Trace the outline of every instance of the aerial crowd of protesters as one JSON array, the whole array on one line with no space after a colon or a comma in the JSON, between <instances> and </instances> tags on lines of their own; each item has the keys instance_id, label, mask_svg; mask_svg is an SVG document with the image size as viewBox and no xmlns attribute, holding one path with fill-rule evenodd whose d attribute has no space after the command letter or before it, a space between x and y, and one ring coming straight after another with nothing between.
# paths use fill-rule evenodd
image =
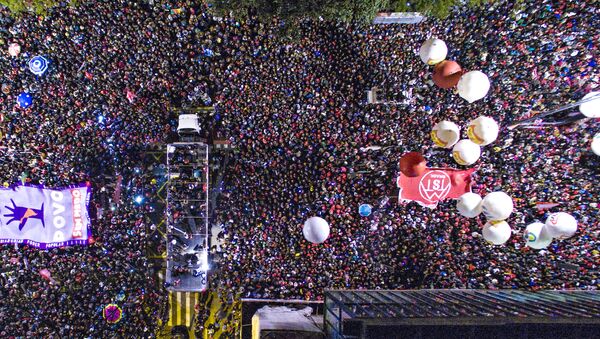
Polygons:
<instances>
[{"instance_id":1,"label":"aerial crowd of protesters","mask_svg":"<svg viewBox=\"0 0 600 339\"><path fill-rule=\"evenodd\" d=\"M175 125L169 112L176 107L204 105L208 96L216 110L207 127L228 138L236 150L225 173L216 221L223 226L223 259L215 278L223 288L238 291L242 297L321 299L324 288L381 289L414 288L457 288L598 289L600 246L598 159L588 148L591 137L600 131L597 120L587 119L562 127L508 130L504 127L522 117L575 101L598 87L598 23L600 8L591 2L530 0L522 2L500 1L486 8L457 10L446 20L429 19L417 25L360 25L310 19L299 24L297 38L291 40L280 34L284 23L275 19L267 24L251 19L213 18L204 5L177 1L149 4L120 1L84 1L75 7L58 6L43 16L28 14L15 18L4 9L0 14L0 40L5 51L0 60L2 92L0 96L0 184L10 185L22 181L54 188L87 181L93 188L92 244L41 251L25 246L3 245L0 251L0 337L68 337L121 335L131 337L151 337L159 319L165 320L166 292L151 279L145 252L148 235L147 204L135 204L133 196L156 191L140 155L145 148L165 142ZM433 147L429 134L434 123L447 119L462 125L481 115L492 116L502 127L498 141L483 149L474 177L473 191L483 194L501 189L513 198L516 210L508 221L515 232L504 246L491 246L480 237L484 218L467 219L457 214L454 201L441 202L435 209L395 202L399 158L406 151L421 151L431 167L457 167L449 153ZM431 81L431 68L419 61L418 48L432 35L446 41L450 51L447 59L457 60L464 69L480 70L488 75L493 86L485 99L469 104L451 90L439 89ZM580 222L577 235L540 251L524 247L523 226L558 210L569 212ZM321 245L312 245L302 238L302 223L313 214L325 218L331 226L330 238ZM404 105L366 105L366 89L380 85ZM122 305L127 326L107 324L101 317L101 307L117 299ZM42 54L52 62L47 73L37 77L27 70L28 59ZM27 110L16 106L16 96L25 90L35 98ZM358 207L362 202L381 207L371 217L360 217ZM5 53L9 43L19 43L22 53L14 58ZM537 209L536 202L553 202L561 204L551 210ZM50 283L36 272L46 267L55 281ZM119 198L112 207L105 204L106 196Z\"/></svg>"}]
</instances>

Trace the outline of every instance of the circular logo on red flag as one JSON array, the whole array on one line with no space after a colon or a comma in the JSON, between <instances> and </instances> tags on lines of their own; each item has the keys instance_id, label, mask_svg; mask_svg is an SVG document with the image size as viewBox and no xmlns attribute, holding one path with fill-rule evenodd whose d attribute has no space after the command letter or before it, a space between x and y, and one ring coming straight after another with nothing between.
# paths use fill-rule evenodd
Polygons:
<instances>
[{"instance_id":1,"label":"circular logo on red flag","mask_svg":"<svg viewBox=\"0 0 600 339\"><path fill-rule=\"evenodd\" d=\"M449 176L446 172L442 171L430 171L421 178L419 185L419 192L422 198L432 203L437 202L446 198L450 191L451 187L451 181Z\"/></svg>"}]
</instances>

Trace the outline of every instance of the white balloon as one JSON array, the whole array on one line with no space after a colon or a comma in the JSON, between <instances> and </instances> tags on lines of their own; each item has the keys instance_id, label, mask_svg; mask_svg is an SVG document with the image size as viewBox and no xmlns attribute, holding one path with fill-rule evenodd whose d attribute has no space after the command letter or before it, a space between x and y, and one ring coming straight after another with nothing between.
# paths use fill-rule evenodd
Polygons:
<instances>
[{"instance_id":1,"label":"white balloon","mask_svg":"<svg viewBox=\"0 0 600 339\"><path fill-rule=\"evenodd\" d=\"M493 221L498 221L507 219L509 217L513 210L514 205L513 204L512 198L503 192L494 192L487 195L483 198L482 205L482 211L488 220Z\"/></svg>"},{"instance_id":2,"label":"white balloon","mask_svg":"<svg viewBox=\"0 0 600 339\"><path fill-rule=\"evenodd\" d=\"M484 116L480 116L469 123L467 130L467 134L470 140L477 144L481 146L486 146L493 142L497 139L499 131L499 127L497 123L491 118Z\"/></svg>"},{"instance_id":3,"label":"white balloon","mask_svg":"<svg viewBox=\"0 0 600 339\"><path fill-rule=\"evenodd\" d=\"M526 245L534 249L543 249L547 247L551 244L553 239L549 234L546 227L544 223L538 222L530 224L526 227L525 234Z\"/></svg>"},{"instance_id":4,"label":"white balloon","mask_svg":"<svg viewBox=\"0 0 600 339\"><path fill-rule=\"evenodd\" d=\"M421 60L425 63L429 65L434 65L442 61L446 58L448 51L447 45L444 41L439 39L433 38L426 40L420 48L419 53Z\"/></svg>"},{"instance_id":5,"label":"white balloon","mask_svg":"<svg viewBox=\"0 0 600 339\"><path fill-rule=\"evenodd\" d=\"M584 96L581 100L585 100L593 98L595 98L579 105L579 109L581 113L587 117L592 118L600 118L600 92L590 92Z\"/></svg>"},{"instance_id":6,"label":"white balloon","mask_svg":"<svg viewBox=\"0 0 600 339\"><path fill-rule=\"evenodd\" d=\"M452 153L454 159L458 164L463 165L470 165L476 162L480 158L481 152L480 146L467 139L463 139L454 145Z\"/></svg>"},{"instance_id":7,"label":"white balloon","mask_svg":"<svg viewBox=\"0 0 600 339\"><path fill-rule=\"evenodd\" d=\"M485 74L480 71L471 71L464 74L460 79L457 85L457 89L460 96L464 99L471 103L477 100L481 99L486 96L490 88L490 83L489 78Z\"/></svg>"},{"instance_id":8,"label":"white balloon","mask_svg":"<svg viewBox=\"0 0 600 339\"><path fill-rule=\"evenodd\" d=\"M312 243L318 244L324 242L328 238L330 231L330 227L326 220L319 217L311 217L305 221L303 228L303 234L306 240Z\"/></svg>"},{"instance_id":9,"label":"white balloon","mask_svg":"<svg viewBox=\"0 0 600 339\"><path fill-rule=\"evenodd\" d=\"M468 218L473 218L479 215L482 211L481 205L482 199L481 195L470 192L468 192L459 197L457 201L457 209L460 214Z\"/></svg>"},{"instance_id":10,"label":"white balloon","mask_svg":"<svg viewBox=\"0 0 600 339\"><path fill-rule=\"evenodd\" d=\"M454 123L450 121L441 121L434 126L431 133L431 137L436 146L446 148L450 148L455 145L458 141L460 137L460 130L458 126Z\"/></svg>"},{"instance_id":11,"label":"white balloon","mask_svg":"<svg viewBox=\"0 0 600 339\"><path fill-rule=\"evenodd\" d=\"M507 242L511 235L511 229L509 225L504 221L488 221L484 226L482 232L483 238L487 241L495 245L499 245L503 244Z\"/></svg>"},{"instance_id":12,"label":"white balloon","mask_svg":"<svg viewBox=\"0 0 600 339\"><path fill-rule=\"evenodd\" d=\"M600 156L600 133L597 133L594 137L591 144L591 148L594 154Z\"/></svg>"},{"instance_id":13,"label":"white balloon","mask_svg":"<svg viewBox=\"0 0 600 339\"><path fill-rule=\"evenodd\" d=\"M576 233L577 229L577 221L574 217L567 213L561 212L550 214L545 223L546 227L548 231L549 235L555 238L564 239L572 237Z\"/></svg>"}]
</instances>

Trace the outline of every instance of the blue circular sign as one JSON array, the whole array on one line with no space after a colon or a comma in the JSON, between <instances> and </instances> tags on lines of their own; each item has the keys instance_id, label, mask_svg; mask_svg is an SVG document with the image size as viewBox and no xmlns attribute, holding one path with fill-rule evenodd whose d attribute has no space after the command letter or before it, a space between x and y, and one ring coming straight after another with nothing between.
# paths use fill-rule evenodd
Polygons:
<instances>
[{"instance_id":1,"label":"blue circular sign","mask_svg":"<svg viewBox=\"0 0 600 339\"><path fill-rule=\"evenodd\" d=\"M368 204L361 204L359 207L359 214L364 217L368 217L372 212L372 206Z\"/></svg>"},{"instance_id":2,"label":"blue circular sign","mask_svg":"<svg viewBox=\"0 0 600 339\"><path fill-rule=\"evenodd\" d=\"M48 60L41 56L36 56L29 60L29 69L33 74L37 75L41 75L45 73L47 71L48 67Z\"/></svg>"},{"instance_id":3,"label":"blue circular sign","mask_svg":"<svg viewBox=\"0 0 600 339\"><path fill-rule=\"evenodd\" d=\"M25 92L22 92L17 98L17 104L18 104L20 108L25 108L23 109L29 108L32 104L33 99L31 95L29 93Z\"/></svg>"}]
</instances>

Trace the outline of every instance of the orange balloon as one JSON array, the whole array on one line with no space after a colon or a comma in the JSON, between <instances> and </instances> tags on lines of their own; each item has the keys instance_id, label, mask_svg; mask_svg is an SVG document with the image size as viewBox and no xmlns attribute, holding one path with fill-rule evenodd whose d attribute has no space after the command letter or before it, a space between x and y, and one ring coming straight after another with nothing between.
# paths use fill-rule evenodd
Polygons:
<instances>
[{"instance_id":1,"label":"orange balloon","mask_svg":"<svg viewBox=\"0 0 600 339\"><path fill-rule=\"evenodd\" d=\"M433 70L433 76L432 74L433 81L437 86L441 88L448 89L456 86L461 77L463 73L461 66L457 62L445 60L435 66Z\"/></svg>"},{"instance_id":2,"label":"orange balloon","mask_svg":"<svg viewBox=\"0 0 600 339\"><path fill-rule=\"evenodd\" d=\"M410 152L403 155L400 160L400 169L401 173L408 177L417 177L423 174L426 169L426 161L424 157L418 152Z\"/></svg>"}]
</instances>

